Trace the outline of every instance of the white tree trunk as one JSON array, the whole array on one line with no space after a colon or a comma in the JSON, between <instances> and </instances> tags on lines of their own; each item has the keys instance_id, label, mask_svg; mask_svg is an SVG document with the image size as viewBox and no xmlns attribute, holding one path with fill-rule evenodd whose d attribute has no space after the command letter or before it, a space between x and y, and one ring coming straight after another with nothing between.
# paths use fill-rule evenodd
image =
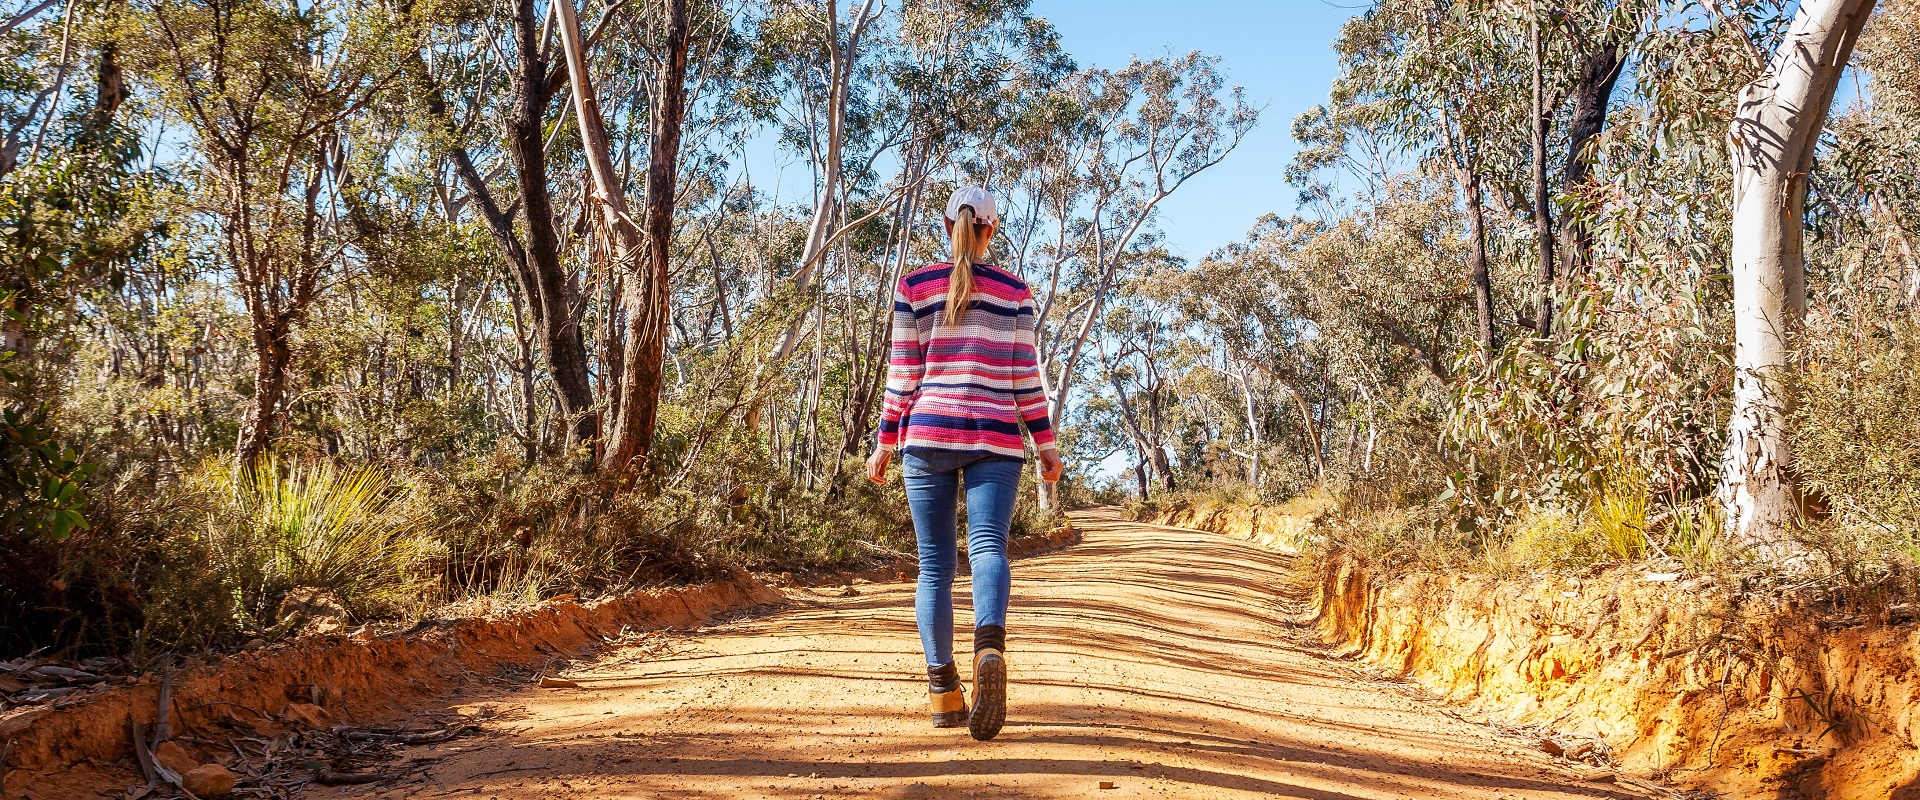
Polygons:
<instances>
[{"instance_id":1,"label":"white tree trunk","mask_svg":"<svg viewBox=\"0 0 1920 800\"><path fill-rule=\"evenodd\" d=\"M1779 558L1793 549L1785 534L1795 510L1791 449L1786 439L1788 334L1805 312L1803 218L1808 172L1838 84L1860 32L1875 5L1874 0L1805 0L1767 69L1741 92L1729 138L1734 170L1731 259L1736 336L1734 406L1717 491L1731 534L1766 558Z\"/></svg>"},{"instance_id":2,"label":"white tree trunk","mask_svg":"<svg viewBox=\"0 0 1920 800\"><path fill-rule=\"evenodd\" d=\"M803 293L809 289L821 263L839 215L848 104L862 36L884 6L882 1L876 11L875 0L866 0L854 15L843 51L840 47L837 2L829 1L824 12L827 25L830 75L826 112L828 129L823 168L823 183L816 203L800 265L793 279L794 286ZM793 351L808 315L804 314L790 323L770 361L776 364L784 361Z\"/></svg>"}]
</instances>

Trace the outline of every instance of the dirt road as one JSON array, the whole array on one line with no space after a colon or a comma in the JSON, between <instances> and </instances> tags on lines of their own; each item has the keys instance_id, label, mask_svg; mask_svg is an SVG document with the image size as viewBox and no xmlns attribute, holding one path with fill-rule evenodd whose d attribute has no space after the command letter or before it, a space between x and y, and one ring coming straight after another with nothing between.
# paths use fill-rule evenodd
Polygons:
<instances>
[{"instance_id":1,"label":"dirt road","mask_svg":"<svg viewBox=\"0 0 1920 800\"><path fill-rule=\"evenodd\" d=\"M487 699L507 711L496 735L415 750L428 767L403 786L326 789L316 797L649 798L1287 797L1292 798L1623 798L1643 796L1622 786L1581 780L1578 773L1395 690L1360 680L1289 627L1299 610L1284 592L1284 557L1213 534L1141 525L1098 512L1080 518L1083 543L1017 563L1009 627L1011 680L1009 722L997 740L978 744L962 730L932 730L925 721L925 686L908 584L864 584L849 594L797 591L786 610L598 655L567 673L581 689L523 689Z\"/></svg>"}]
</instances>

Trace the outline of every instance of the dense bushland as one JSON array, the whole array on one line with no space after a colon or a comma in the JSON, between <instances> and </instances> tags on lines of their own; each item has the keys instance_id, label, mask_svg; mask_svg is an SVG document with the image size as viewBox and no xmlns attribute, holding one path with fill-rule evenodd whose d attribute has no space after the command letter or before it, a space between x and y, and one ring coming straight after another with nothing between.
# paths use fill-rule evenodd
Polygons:
<instances>
[{"instance_id":1,"label":"dense bushland","mask_svg":"<svg viewBox=\"0 0 1920 800\"><path fill-rule=\"evenodd\" d=\"M1024 2L898 4L689 0L568 7L526 0L493 6L192 0L15 4L0 13L0 183L5 451L0 457L0 652L144 654L290 635L321 619L352 624L714 576L731 567L783 571L859 568L912 550L901 490L867 485L858 469L878 424L894 280L942 256L941 197L957 182L989 182L1009 210L994 256L1032 279L1048 309L1041 352L1059 421L1069 417L1114 286L1153 250L1153 206L1232 150L1256 116L1200 53L1103 68L1077 66ZM1030 489L1016 532L1051 527L1061 499ZM800 166L769 187L778 165L746 161L772 144Z\"/></svg>"},{"instance_id":2,"label":"dense bushland","mask_svg":"<svg viewBox=\"0 0 1920 800\"><path fill-rule=\"evenodd\" d=\"M1173 452L1161 502L1282 501L1317 483L1339 499L1323 521L1321 546L1356 549L1384 562L1519 573L1641 563L1656 571L1696 571L1742 581L1823 587L1837 603L1880 607L1912 597L1919 536L1911 506L1920 478L1913 427L1917 188L1915 46L1920 6L1882 2L1866 32L1806 179L1804 317L1792 321L1781 381L1794 508L1777 547L1729 515L1724 504L1737 379L1733 201L1740 92L1774 59L1796 15L1834 4L1595 3L1379 5L1350 21L1335 44L1342 66L1327 103L1296 118L1293 132L1305 147L1290 175L1311 214L1270 219L1245 240L1135 296L1157 308L1165 332L1205 332L1205 345L1166 343L1149 367L1132 366L1178 398L1157 404L1152 428L1180 432L1138 447Z\"/></svg>"}]
</instances>

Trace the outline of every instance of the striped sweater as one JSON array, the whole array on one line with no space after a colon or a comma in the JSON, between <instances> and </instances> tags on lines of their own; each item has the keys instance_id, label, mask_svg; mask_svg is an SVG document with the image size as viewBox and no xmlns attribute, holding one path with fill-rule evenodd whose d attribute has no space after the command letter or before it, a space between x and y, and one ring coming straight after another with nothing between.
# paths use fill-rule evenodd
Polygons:
<instances>
[{"instance_id":1,"label":"striped sweater","mask_svg":"<svg viewBox=\"0 0 1920 800\"><path fill-rule=\"evenodd\" d=\"M887 388L878 442L881 448L976 453L1024 461L1026 449L1019 428L1023 421L1036 446L1047 451L1056 448L1037 365L1035 304L1028 286L1019 278L995 265L975 265L973 302L956 325L944 322L951 264L939 263L909 273L896 284Z\"/></svg>"}]
</instances>

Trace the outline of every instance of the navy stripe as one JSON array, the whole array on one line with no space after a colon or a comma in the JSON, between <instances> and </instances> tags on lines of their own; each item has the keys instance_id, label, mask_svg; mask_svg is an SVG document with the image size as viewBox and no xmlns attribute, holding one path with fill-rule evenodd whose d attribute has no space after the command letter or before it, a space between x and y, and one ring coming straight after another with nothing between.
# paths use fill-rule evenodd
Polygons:
<instances>
[{"instance_id":1,"label":"navy stripe","mask_svg":"<svg viewBox=\"0 0 1920 800\"><path fill-rule=\"evenodd\" d=\"M1028 287L1024 281L1010 272L996 265L976 264L973 271L976 279L985 279L1013 289L1016 295L1026 292ZM903 278L903 284L912 287L917 287L927 282L945 279L951 275L953 268L950 264L944 262L910 273Z\"/></svg>"},{"instance_id":2,"label":"navy stripe","mask_svg":"<svg viewBox=\"0 0 1920 800\"><path fill-rule=\"evenodd\" d=\"M950 431L984 431L1014 436L1020 436L1019 423L1007 422L983 418L950 416L916 411L909 416L908 427L925 426L939 428Z\"/></svg>"},{"instance_id":3,"label":"navy stripe","mask_svg":"<svg viewBox=\"0 0 1920 800\"><path fill-rule=\"evenodd\" d=\"M1012 289L1015 295L1024 294L1027 290L1026 283L1005 270L993 265L976 265L975 277L997 283Z\"/></svg>"},{"instance_id":4,"label":"navy stripe","mask_svg":"<svg viewBox=\"0 0 1920 800\"><path fill-rule=\"evenodd\" d=\"M951 265L942 264L913 272L905 276L902 280L903 284L909 287L917 287L927 282L946 279L951 273Z\"/></svg>"},{"instance_id":5,"label":"navy stripe","mask_svg":"<svg viewBox=\"0 0 1920 800\"><path fill-rule=\"evenodd\" d=\"M976 300L969 306L970 310L984 312L1004 318L1015 318L1033 313L1019 306L1006 307L990 302ZM941 295L918 308L912 309L917 320L929 315L937 315L944 312L946 305L945 295ZM895 312L898 313L898 305Z\"/></svg>"},{"instance_id":6,"label":"navy stripe","mask_svg":"<svg viewBox=\"0 0 1920 800\"><path fill-rule=\"evenodd\" d=\"M1014 390L988 386L970 382L948 383L922 382L922 386L927 387L951 389L973 389L1000 395L1008 395L1015 394Z\"/></svg>"}]
</instances>

